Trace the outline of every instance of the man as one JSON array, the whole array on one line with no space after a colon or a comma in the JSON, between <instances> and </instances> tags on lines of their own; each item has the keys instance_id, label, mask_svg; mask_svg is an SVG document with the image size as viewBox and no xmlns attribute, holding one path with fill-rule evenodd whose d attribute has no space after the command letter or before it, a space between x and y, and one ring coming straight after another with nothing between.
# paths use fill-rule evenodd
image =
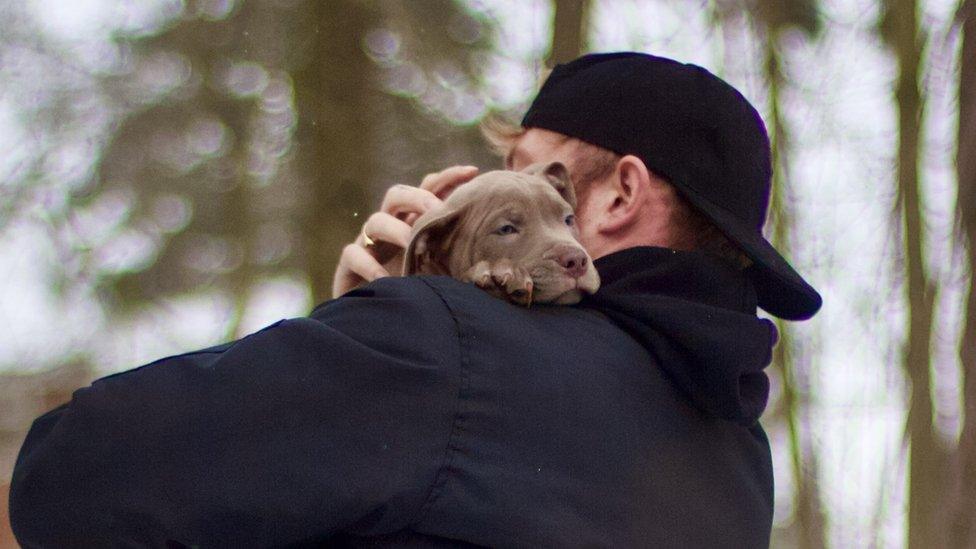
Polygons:
<instances>
[{"instance_id":1,"label":"man","mask_svg":"<svg viewBox=\"0 0 976 549\"><path fill-rule=\"evenodd\" d=\"M374 255L377 240L402 244L411 219L438 202L437 195L473 176L471 168L454 168L427 179L421 190L394 189L364 228L364 236L344 252L335 287L340 293L366 279L379 279L320 306L307 318L283 321L236 342L164 360L100 380L76 392L72 401L36 419L19 456L10 493L13 530L24 547L121 546L236 546L759 547L768 546L773 503L769 445L757 420L765 406L769 383L764 372L776 337L771 323L756 317L756 305L782 318L807 319L819 309L821 299L761 236L770 180L769 144L759 115L734 89L699 67L635 53L587 55L552 72L517 131L493 133L515 170L535 161L562 160L574 170L582 241L595 260L604 285L577 307L517 307L446 277L388 277Z\"/></svg>"}]
</instances>

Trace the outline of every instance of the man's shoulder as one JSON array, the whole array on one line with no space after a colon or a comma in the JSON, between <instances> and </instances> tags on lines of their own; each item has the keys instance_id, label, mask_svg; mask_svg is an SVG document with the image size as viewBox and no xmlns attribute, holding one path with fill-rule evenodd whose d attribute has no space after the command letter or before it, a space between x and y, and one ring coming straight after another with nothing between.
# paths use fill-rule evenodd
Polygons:
<instances>
[{"instance_id":1,"label":"man's shoulder","mask_svg":"<svg viewBox=\"0 0 976 549\"><path fill-rule=\"evenodd\" d=\"M421 275L417 276L382 278L319 306L310 314L310 319L326 325L328 329L341 331L358 340L384 348L402 347L413 348L431 345L445 345L479 348L478 356L502 357L517 349L525 356L545 355L553 348L564 348L568 345L578 346L588 342L619 343L626 335L599 313L585 307L535 304L529 307L513 304L493 296L472 284L444 276Z\"/></svg>"},{"instance_id":2,"label":"man's shoulder","mask_svg":"<svg viewBox=\"0 0 976 549\"><path fill-rule=\"evenodd\" d=\"M458 323L456 318L462 298L457 295L466 291L465 284L447 277L413 277L382 278L319 305L305 318L289 320L283 329L312 333L329 342L329 348L344 350L353 355L359 353L390 356L435 356L445 360L458 345Z\"/></svg>"},{"instance_id":3,"label":"man's shoulder","mask_svg":"<svg viewBox=\"0 0 976 549\"><path fill-rule=\"evenodd\" d=\"M415 275L400 277L384 277L353 290L337 298L318 305L309 316L320 320L328 312L334 313L338 311L348 314L356 312L369 315L382 316L420 314L437 316L442 314L449 317L466 310L480 311L504 310L509 304L490 295L472 284L463 282L447 276L431 275Z\"/></svg>"}]
</instances>

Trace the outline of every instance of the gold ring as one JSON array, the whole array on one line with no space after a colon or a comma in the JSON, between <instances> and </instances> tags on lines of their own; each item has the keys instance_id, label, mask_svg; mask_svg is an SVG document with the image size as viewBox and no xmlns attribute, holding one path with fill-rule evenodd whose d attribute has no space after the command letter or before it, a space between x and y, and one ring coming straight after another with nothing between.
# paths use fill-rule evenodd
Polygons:
<instances>
[{"instance_id":1,"label":"gold ring","mask_svg":"<svg viewBox=\"0 0 976 549\"><path fill-rule=\"evenodd\" d=\"M362 234L364 245L364 247L370 247L375 245L375 241L364 231Z\"/></svg>"}]
</instances>

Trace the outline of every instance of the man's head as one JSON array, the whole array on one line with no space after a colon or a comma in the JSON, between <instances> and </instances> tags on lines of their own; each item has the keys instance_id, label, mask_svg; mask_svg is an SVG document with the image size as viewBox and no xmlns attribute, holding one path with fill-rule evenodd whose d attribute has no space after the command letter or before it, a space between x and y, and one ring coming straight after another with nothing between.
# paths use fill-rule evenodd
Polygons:
<instances>
[{"instance_id":1,"label":"man's head","mask_svg":"<svg viewBox=\"0 0 976 549\"><path fill-rule=\"evenodd\" d=\"M661 246L683 250L700 250L721 256L739 268L744 267L756 286L760 307L785 319L807 319L819 309L822 299L762 236L771 182L771 163L768 137L759 114L739 92L703 68L645 54L623 53L587 55L553 70L518 128L489 123L485 134L506 158L506 166L515 170L535 162L557 160L569 165L579 199L578 214L582 243L595 258L634 246Z\"/></svg>"}]
</instances>

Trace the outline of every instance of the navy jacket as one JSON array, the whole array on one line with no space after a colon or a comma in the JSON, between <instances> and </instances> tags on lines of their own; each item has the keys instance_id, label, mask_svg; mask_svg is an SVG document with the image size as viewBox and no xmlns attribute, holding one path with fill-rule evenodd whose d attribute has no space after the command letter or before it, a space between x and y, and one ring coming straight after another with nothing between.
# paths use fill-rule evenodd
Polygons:
<instances>
[{"instance_id":1,"label":"navy jacket","mask_svg":"<svg viewBox=\"0 0 976 549\"><path fill-rule=\"evenodd\" d=\"M579 306L515 306L447 277L386 278L319 306L309 317L282 321L230 344L165 359L103 378L75 392L71 401L36 419L19 454L11 486L10 509L13 531L24 547L262 547L297 546L447 547L476 545L499 547L768 547L773 505L770 454L767 438L757 422L769 391L765 373L776 334L770 322L756 318L756 294L748 278L696 253L679 253L659 248L634 248L597 260L604 287Z\"/></svg>"}]
</instances>

